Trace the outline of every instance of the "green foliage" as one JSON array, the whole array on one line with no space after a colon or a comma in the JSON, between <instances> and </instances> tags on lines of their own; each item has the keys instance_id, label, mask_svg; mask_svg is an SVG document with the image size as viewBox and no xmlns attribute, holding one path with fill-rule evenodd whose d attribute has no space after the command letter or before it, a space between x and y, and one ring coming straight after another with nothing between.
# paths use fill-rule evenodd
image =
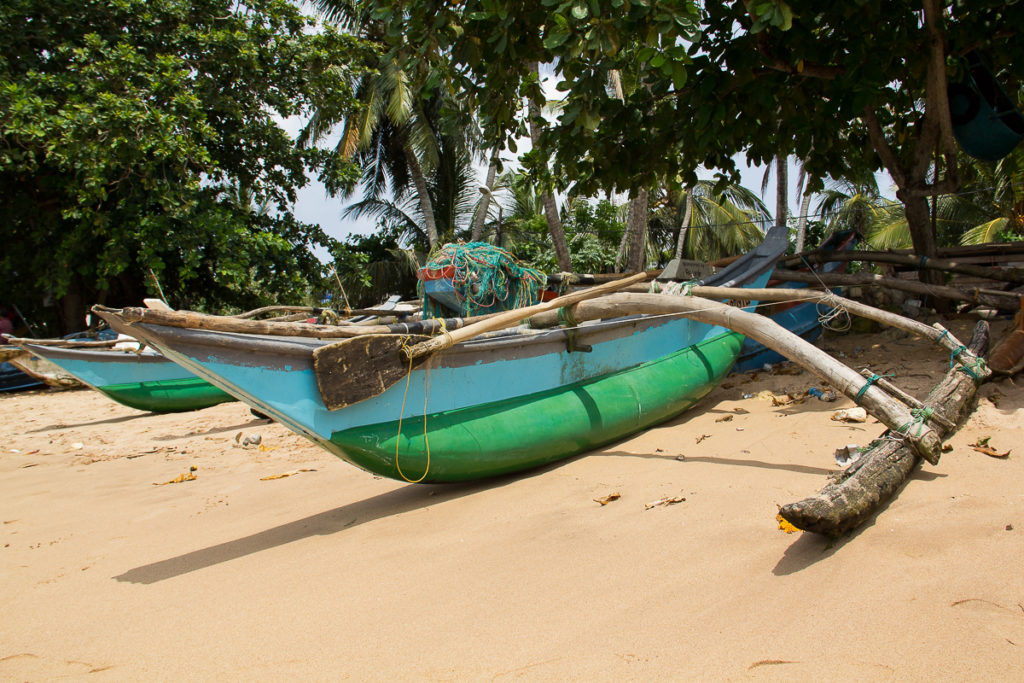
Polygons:
<instances>
[{"instance_id":1,"label":"green foliage","mask_svg":"<svg viewBox=\"0 0 1024 683\"><path fill-rule=\"evenodd\" d=\"M298 149L279 122L303 114L321 92L330 91L342 102L349 92L347 65L359 63L360 43L330 30L311 32L311 23L289 1L81 0L9 0L0 7L0 39L5 47L0 62L0 236L5 246L0 262L0 289L19 293L19 303L39 317L43 297L57 298L65 329L79 326L83 310L96 301L137 306L140 296L158 294L157 280L173 305L219 310L226 306L249 307L272 301L290 302L307 296L306 280L320 269L311 249L330 241L317 227L298 224L288 211L311 168L340 177L352 173L342 164L327 165L324 151Z\"/></svg>"},{"instance_id":2,"label":"green foliage","mask_svg":"<svg viewBox=\"0 0 1024 683\"><path fill-rule=\"evenodd\" d=\"M322 291L329 292L335 306L340 310L347 296L350 308L370 307L381 303L390 295L399 294L404 299L416 299L418 257L414 251L400 248L397 234L379 234L366 236L351 236L345 243L337 242L330 248L333 259L333 272L322 281ZM341 296L338 291L339 280L346 296Z\"/></svg>"},{"instance_id":3,"label":"green foliage","mask_svg":"<svg viewBox=\"0 0 1024 683\"><path fill-rule=\"evenodd\" d=\"M1024 76L1024 3L993 0L934 4L941 16L932 17L941 35L935 43L924 26L921 0L862 0L827 3L811 0L754 0L698 3L681 0L468 0L368 0L373 17L383 25L391 53L409 68L432 72L431 88L471 101L481 111L487 139L507 142L513 151L524 97L543 107L545 97L531 64L555 64L564 98L558 120L546 128L525 163L541 179L551 172L581 193L654 187L665 178L676 179L677 189L692 184L701 165L733 180L739 176L734 159L743 153L755 165L792 153L804 161L815 191L821 188L821 177L870 174L883 166L876 147L887 152L887 164L907 175L900 189L913 204L915 242L922 236L920 200L933 189L929 163L936 149L939 113L946 108L936 86L942 75L928 89L929 45L942 44L951 73L956 71L956 56L974 48L988 51L1000 79L1014 92ZM623 101L607 91L608 75L617 70L628 85Z\"/></svg>"},{"instance_id":4,"label":"green foliage","mask_svg":"<svg viewBox=\"0 0 1024 683\"><path fill-rule=\"evenodd\" d=\"M621 238L625 228L621 208L604 199L594 202L573 198L562 212L563 227L569 248L573 271L579 273L595 273L612 272ZM512 197L503 230L505 237L503 245L525 264L547 273L559 272L558 264L539 197L539 188L531 184L527 175L513 174L502 179L502 184L512 189Z\"/></svg>"}]
</instances>

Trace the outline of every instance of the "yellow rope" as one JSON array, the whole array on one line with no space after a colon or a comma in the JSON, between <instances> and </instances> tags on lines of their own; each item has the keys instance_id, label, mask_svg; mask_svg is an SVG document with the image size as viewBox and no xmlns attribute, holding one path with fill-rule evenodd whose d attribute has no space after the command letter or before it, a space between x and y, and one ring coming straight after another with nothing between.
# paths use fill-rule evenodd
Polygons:
<instances>
[{"instance_id":1,"label":"yellow rope","mask_svg":"<svg viewBox=\"0 0 1024 683\"><path fill-rule=\"evenodd\" d=\"M396 439L395 462L397 471L403 480L410 483L419 483L423 481L427 475L430 465L430 457L429 442L427 438L427 418L426 414L427 398L426 383L424 387L424 438L426 447L427 461L425 470L421 477L415 480L409 479L401 470L399 459L399 455L401 431L408 391L411 382L412 362L412 358L409 356L409 370L407 374L407 381L403 398L398 427L398 432ZM404 351L407 347L407 339L404 339L402 345Z\"/></svg>"}]
</instances>

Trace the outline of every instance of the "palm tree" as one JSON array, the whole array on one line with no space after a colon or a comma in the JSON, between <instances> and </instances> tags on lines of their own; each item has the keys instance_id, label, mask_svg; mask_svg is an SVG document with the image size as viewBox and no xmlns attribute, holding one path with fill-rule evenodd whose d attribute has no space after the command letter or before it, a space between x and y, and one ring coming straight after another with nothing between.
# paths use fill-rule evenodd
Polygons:
<instances>
[{"instance_id":1,"label":"palm tree","mask_svg":"<svg viewBox=\"0 0 1024 683\"><path fill-rule=\"evenodd\" d=\"M381 192L385 185L383 178L389 172L381 168L396 157L381 152L374 155L365 165L362 185L364 192L363 199L349 206L342 216L347 218L374 217L386 233L393 234L410 244L427 244L432 249L438 242L469 237L471 221L478 196L475 173L469 153L461 143L442 136L437 141L437 155L431 175L424 178L424 188L413 192L408 185L393 184L393 193ZM433 213L436 235L433 241L424 229L425 223L422 217L425 196ZM391 128L382 125L374 135L384 139ZM401 168L390 172L396 175ZM381 140L381 146L385 146L386 140Z\"/></svg>"},{"instance_id":2,"label":"palm tree","mask_svg":"<svg viewBox=\"0 0 1024 683\"><path fill-rule=\"evenodd\" d=\"M559 268L564 272L571 272L572 268L570 254L553 194L549 188L545 188L541 196L544 212ZM532 144L536 147L538 143L540 134L540 127L543 122L540 105L531 99L528 103L528 110L529 132ZM538 62L532 62L531 68L539 82L540 79Z\"/></svg>"},{"instance_id":3,"label":"palm tree","mask_svg":"<svg viewBox=\"0 0 1024 683\"><path fill-rule=\"evenodd\" d=\"M873 174L860 178L827 179L824 190L819 194L815 210L824 223L824 236L848 229L855 230L865 237L867 244L878 249L909 248L912 242L908 223L901 203L882 197L879 191L877 181Z\"/></svg>"},{"instance_id":4,"label":"palm tree","mask_svg":"<svg viewBox=\"0 0 1024 683\"><path fill-rule=\"evenodd\" d=\"M364 171L361 186L370 197L381 200L390 192L396 201L411 188L418 203L417 215L423 226L422 232L431 249L440 241L439 219L432 201L429 177L437 168L441 145L463 145L470 156L476 147L475 128L465 107L436 92L427 99L420 96L422 82L413 82L394 55L381 56L375 72L360 77L353 85L356 98L363 106L355 112L338 112L331 102L323 102L300 135L299 143L314 145L338 124L343 123L342 135L334 151L343 159L357 159ZM313 4L327 20L370 41L384 43L382 29L367 12L365 5L354 0L313 0ZM355 186L336 187L347 197L354 192Z\"/></svg>"},{"instance_id":5,"label":"palm tree","mask_svg":"<svg viewBox=\"0 0 1024 683\"><path fill-rule=\"evenodd\" d=\"M437 163L437 144L436 123L431 120L423 105L417 102L406 73L392 60L381 63L377 73L363 77L356 86L356 97L364 106L354 114L344 117L342 134L334 152L345 159L355 159L363 169L363 189L379 199L385 187L385 180L390 180L390 190L397 198L411 186L419 203L419 214L424 226L423 231L431 249L438 241L438 230L425 172ZM340 121L329 114L329 107L320 107L300 134L298 143L312 145L328 134ZM342 191L346 197L351 195L355 188L343 186Z\"/></svg>"},{"instance_id":6,"label":"palm tree","mask_svg":"<svg viewBox=\"0 0 1024 683\"><path fill-rule=\"evenodd\" d=\"M739 185L727 184L718 189L715 180L700 180L680 193L665 191L659 200L651 220L651 232L662 232L670 226L678 236L674 243L674 257L708 261L745 252L757 245L763 237L763 226L770 224L771 218L766 206L755 193Z\"/></svg>"},{"instance_id":7,"label":"palm tree","mask_svg":"<svg viewBox=\"0 0 1024 683\"><path fill-rule=\"evenodd\" d=\"M958 225L963 232L959 242L964 245L979 244L997 241L1005 234L1024 235L1024 149L1019 147L997 163L985 162L971 159L969 163L960 163L966 181L960 193L954 196L944 196L938 207L938 216L948 222L951 228Z\"/></svg>"}]
</instances>

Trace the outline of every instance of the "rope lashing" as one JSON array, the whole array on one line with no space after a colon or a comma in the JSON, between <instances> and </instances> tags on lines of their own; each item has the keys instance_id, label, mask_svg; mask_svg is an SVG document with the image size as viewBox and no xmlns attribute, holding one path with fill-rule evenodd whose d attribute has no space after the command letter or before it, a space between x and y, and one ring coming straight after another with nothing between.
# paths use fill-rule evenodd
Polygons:
<instances>
[{"instance_id":1,"label":"rope lashing","mask_svg":"<svg viewBox=\"0 0 1024 683\"><path fill-rule=\"evenodd\" d=\"M684 282L670 282L664 285L664 289L660 292L668 296L692 296L692 288L699 282L692 280ZM659 293L654 291L653 291L653 287L651 293Z\"/></svg>"},{"instance_id":2,"label":"rope lashing","mask_svg":"<svg viewBox=\"0 0 1024 683\"><path fill-rule=\"evenodd\" d=\"M956 347L951 351L950 358L950 369L954 366L959 357L967 348L964 344Z\"/></svg>"},{"instance_id":3,"label":"rope lashing","mask_svg":"<svg viewBox=\"0 0 1024 683\"><path fill-rule=\"evenodd\" d=\"M865 383L858 392L854 400L859 405L862 397L869 388L875 383L881 379L888 377L894 377L896 373L888 373L884 375L872 374L872 376L866 379Z\"/></svg>"},{"instance_id":4,"label":"rope lashing","mask_svg":"<svg viewBox=\"0 0 1024 683\"><path fill-rule=\"evenodd\" d=\"M828 291L825 299L816 304L819 324L825 329L835 332L847 332L852 326L852 320L848 311L842 304L833 292ZM826 311L820 310L822 305L830 308Z\"/></svg>"},{"instance_id":5,"label":"rope lashing","mask_svg":"<svg viewBox=\"0 0 1024 683\"><path fill-rule=\"evenodd\" d=\"M950 355L950 368L954 367L959 360L960 366L958 370L964 372L976 382L980 381L985 370L986 366L984 359L973 355L971 362L965 362L960 358L965 352L969 352L967 346L961 344L952 349ZM939 343L944 338L949 336L949 330L943 330L942 334L937 338L936 342Z\"/></svg>"},{"instance_id":6,"label":"rope lashing","mask_svg":"<svg viewBox=\"0 0 1024 683\"><path fill-rule=\"evenodd\" d=\"M924 268L926 267L926 264L929 258L928 256L922 256L919 263L919 267L923 269Z\"/></svg>"},{"instance_id":7,"label":"rope lashing","mask_svg":"<svg viewBox=\"0 0 1024 683\"><path fill-rule=\"evenodd\" d=\"M409 369L406 374L407 380L402 402L402 406L398 423L398 432L396 436L395 461L396 470L402 479L410 483L420 483L426 478L430 467L430 455L429 442L427 434L427 386L425 379L424 392L424 412L423 416L424 428L424 438L426 453L426 466L420 478L415 480L408 478L402 470L399 461L399 452L401 441L402 424L408 392L411 381L413 360L410 353L404 353L409 360ZM408 348L408 338L402 340L402 351L406 352ZM441 322L443 329L443 318Z\"/></svg>"},{"instance_id":8,"label":"rope lashing","mask_svg":"<svg viewBox=\"0 0 1024 683\"><path fill-rule=\"evenodd\" d=\"M575 305L571 306L558 308L557 315L559 326L573 328L578 327L580 323L575 317L574 313Z\"/></svg>"},{"instance_id":9,"label":"rope lashing","mask_svg":"<svg viewBox=\"0 0 1024 683\"><path fill-rule=\"evenodd\" d=\"M986 367L984 359L977 357L970 363L961 363L959 370L963 372L972 378L976 383L982 379L981 375L985 371Z\"/></svg>"},{"instance_id":10,"label":"rope lashing","mask_svg":"<svg viewBox=\"0 0 1024 683\"><path fill-rule=\"evenodd\" d=\"M899 427L896 431L905 437L911 436L914 438L919 438L924 431L925 424L932 416L934 409L930 407L911 408L911 415L913 419L909 422ZM916 432L912 436L909 431L916 426Z\"/></svg>"}]
</instances>

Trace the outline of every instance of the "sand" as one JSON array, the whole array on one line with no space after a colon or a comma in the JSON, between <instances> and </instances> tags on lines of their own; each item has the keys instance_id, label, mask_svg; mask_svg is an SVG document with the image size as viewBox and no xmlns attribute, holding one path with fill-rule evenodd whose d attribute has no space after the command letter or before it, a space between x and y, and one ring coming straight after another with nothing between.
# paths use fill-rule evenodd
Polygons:
<instances>
[{"instance_id":1,"label":"sand","mask_svg":"<svg viewBox=\"0 0 1024 683\"><path fill-rule=\"evenodd\" d=\"M0 396L0 680L694 680L1020 680L1024 669L1024 390L1009 380L983 386L974 413L953 437L939 465L920 468L895 500L857 532L838 541L778 530L776 507L819 491L836 467L834 451L849 443L865 444L883 431L878 423L848 425L830 420L833 410L853 405L845 399L778 406L749 394L805 391L814 380L784 371L732 376L695 408L672 422L581 457L522 475L466 485L422 486L381 479L351 467L276 424L260 420L237 402L187 414L151 415L120 406L89 390L20 392ZM913 338L886 331L826 339L823 344L855 366L896 373L895 382L920 396L945 373L949 357ZM978 453L968 446L987 435L1004 460ZM240 447L237 435L262 437L261 446ZM965 340L972 320L950 323ZM191 471L195 480L156 486ZM647 505L667 497L686 500L647 509ZM594 500L614 494L621 496L605 506Z\"/></svg>"}]
</instances>

